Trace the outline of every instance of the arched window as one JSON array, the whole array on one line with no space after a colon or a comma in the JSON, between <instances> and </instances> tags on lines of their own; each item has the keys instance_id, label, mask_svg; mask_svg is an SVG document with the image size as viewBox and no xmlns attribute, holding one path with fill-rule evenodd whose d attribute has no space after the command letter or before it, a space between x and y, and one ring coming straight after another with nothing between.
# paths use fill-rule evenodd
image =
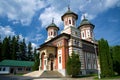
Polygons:
<instances>
[{"instance_id":1,"label":"arched window","mask_svg":"<svg viewBox=\"0 0 120 80\"><path fill-rule=\"evenodd\" d=\"M69 24L71 24L71 20L69 20Z\"/></svg>"},{"instance_id":2,"label":"arched window","mask_svg":"<svg viewBox=\"0 0 120 80\"><path fill-rule=\"evenodd\" d=\"M75 22L73 19L73 24L74 26Z\"/></svg>"},{"instance_id":3,"label":"arched window","mask_svg":"<svg viewBox=\"0 0 120 80\"><path fill-rule=\"evenodd\" d=\"M51 36L53 34L51 31Z\"/></svg>"},{"instance_id":4,"label":"arched window","mask_svg":"<svg viewBox=\"0 0 120 80\"><path fill-rule=\"evenodd\" d=\"M56 36L56 31L54 31L54 36Z\"/></svg>"},{"instance_id":5,"label":"arched window","mask_svg":"<svg viewBox=\"0 0 120 80\"><path fill-rule=\"evenodd\" d=\"M84 31L82 34L83 38L84 36Z\"/></svg>"}]
</instances>

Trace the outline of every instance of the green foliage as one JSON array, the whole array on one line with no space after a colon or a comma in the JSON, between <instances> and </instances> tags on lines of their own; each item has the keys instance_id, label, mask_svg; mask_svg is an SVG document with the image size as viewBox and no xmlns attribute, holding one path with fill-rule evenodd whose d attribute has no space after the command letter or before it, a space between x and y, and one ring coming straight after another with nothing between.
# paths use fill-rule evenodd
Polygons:
<instances>
[{"instance_id":1,"label":"green foliage","mask_svg":"<svg viewBox=\"0 0 120 80\"><path fill-rule=\"evenodd\" d=\"M107 40L102 39L100 40L99 41L99 51L98 49L99 53L98 51L99 55L100 63L101 73L101 77L108 77L113 76L113 67L112 56L110 52L109 46Z\"/></svg>"},{"instance_id":2,"label":"green foliage","mask_svg":"<svg viewBox=\"0 0 120 80\"><path fill-rule=\"evenodd\" d=\"M0 62L2 59L2 46L1 35L0 38Z\"/></svg>"},{"instance_id":3,"label":"green foliage","mask_svg":"<svg viewBox=\"0 0 120 80\"><path fill-rule=\"evenodd\" d=\"M28 48L28 53L27 51L28 55L28 60L31 61L33 60L32 49L31 41L30 43L29 41Z\"/></svg>"},{"instance_id":4,"label":"green foliage","mask_svg":"<svg viewBox=\"0 0 120 80\"><path fill-rule=\"evenodd\" d=\"M33 55L32 54L33 54L31 43L27 44L29 45L27 47L26 44L25 39L21 40L20 40L19 36L14 36L10 37L11 36L7 37L5 37L2 41L0 36L0 61L5 60L3 59L17 60L24 60L29 61L33 60ZM29 57L30 56L32 55L32 58L30 57L30 58L26 58L28 57L28 53L29 53Z\"/></svg>"},{"instance_id":5,"label":"green foliage","mask_svg":"<svg viewBox=\"0 0 120 80\"><path fill-rule=\"evenodd\" d=\"M39 57L39 53L36 52L36 47L34 50L34 57L35 61L34 62L34 66L32 68L33 71L36 70L40 69L39 68L39 64L40 62Z\"/></svg>"},{"instance_id":6,"label":"green foliage","mask_svg":"<svg viewBox=\"0 0 120 80\"><path fill-rule=\"evenodd\" d=\"M81 63L79 57L79 55L74 53L73 51L72 56L69 56L67 61L66 70L68 75L70 75L74 76L79 74L80 72L81 67Z\"/></svg>"},{"instance_id":7,"label":"green foliage","mask_svg":"<svg viewBox=\"0 0 120 80\"><path fill-rule=\"evenodd\" d=\"M119 76L120 74L120 46L116 46L112 47L111 51L113 58L113 67L114 71L118 73Z\"/></svg>"}]
</instances>

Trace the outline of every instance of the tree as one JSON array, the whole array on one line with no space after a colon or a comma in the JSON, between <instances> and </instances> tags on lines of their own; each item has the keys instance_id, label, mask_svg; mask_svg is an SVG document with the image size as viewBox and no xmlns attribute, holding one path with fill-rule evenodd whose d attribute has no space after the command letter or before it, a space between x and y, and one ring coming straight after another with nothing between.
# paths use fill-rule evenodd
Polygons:
<instances>
[{"instance_id":1,"label":"tree","mask_svg":"<svg viewBox=\"0 0 120 80\"><path fill-rule=\"evenodd\" d=\"M0 37L0 61L2 61L2 45L1 34Z\"/></svg>"},{"instance_id":2,"label":"tree","mask_svg":"<svg viewBox=\"0 0 120 80\"><path fill-rule=\"evenodd\" d=\"M113 62L113 67L114 71L118 73L119 76L120 74L120 46L114 46L112 49Z\"/></svg>"},{"instance_id":3,"label":"tree","mask_svg":"<svg viewBox=\"0 0 120 80\"><path fill-rule=\"evenodd\" d=\"M11 59L11 55L10 46L10 39L12 38L8 37L5 37L3 41L2 48L2 60L5 59Z\"/></svg>"},{"instance_id":4,"label":"tree","mask_svg":"<svg viewBox=\"0 0 120 80\"><path fill-rule=\"evenodd\" d=\"M73 51L72 56L69 56L67 62L66 69L67 67L66 71L67 69L67 74L70 75L74 76L79 74L80 73L81 65L80 59L78 54L75 54Z\"/></svg>"},{"instance_id":5,"label":"tree","mask_svg":"<svg viewBox=\"0 0 120 80\"><path fill-rule=\"evenodd\" d=\"M36 47L34 50L34 65L32 69L34 70L38 70L39 68L39 64L40 62L39 57L39 53L36 52Z\"/></svg>"},{"instance_id":6,"label":"tree","mask_svg":"<svg viewBox=\"0 0 120 80\"><path fill-rule=\"evenodd\" d=\"M28 48L28 60L31 61L33 60L32 49L31 41L30 43L29 41Z\"/></svg>"},{"instance_id":7,"label":"tree","mask_svg":"<svg viewBox=\"0 0 120 80\"><path fill-rule=\"evenodd\" d=\"M11 54L12 60L16 60L17 58L18 46L18 38L15 36L13 36L11 42L11 52L12 56Z\"/></svg>"},{"instance_id":8,"label":"tree","mask_svg":"<svg viewBox=\"0 0 120 80\"><path fill-rule=\"evenodd\" d=\"M20 60L27 60L26 53L27 53L27 49L25 41L25 39L23 39L23 41L19 43L19 53L18 51L19 54L18 55Z\"/></svg>"},{"instance_id":9,"label":"tree","mask_svg":"<svg viewBox=\"0 0 120 80\"><path fill-rule=\"evenodd\" d=\"M100 40L99 41L99 46L98 44L99 48L98 52L99 50L98 54L99 53L100 64L101 72L101 77L109 77L113 76L113 69L112 56L110 52L109 46L107 40L102 39Z\"/></svg>"}]
</instances>

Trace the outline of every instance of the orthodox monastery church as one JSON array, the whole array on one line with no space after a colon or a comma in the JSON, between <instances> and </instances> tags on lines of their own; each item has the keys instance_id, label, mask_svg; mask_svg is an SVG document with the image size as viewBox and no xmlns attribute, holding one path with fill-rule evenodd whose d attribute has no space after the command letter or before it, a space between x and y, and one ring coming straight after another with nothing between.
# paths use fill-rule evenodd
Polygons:
<instances>
[{"instance_id":1,"label":"orthodox monastery church","mask_svg":"<svg viewBox=\"0 0 120 80\"><path fill-rule=\"evenodd\" d=\"M62 20L64 25L64 29L60 32L62 33L58 35L59 27L57 27L53 20L52 23L46 28L48 37L47 38L45 41L38 49L40 52L40 57L39 55L40 61L39 70L50 71L57 71L63 75L64 76L66 76L66 65L68 56L71 56L71 53L74 52L76 53L74 54L79 54L81 63L81 69L80 74L84 75L93 73L97 73L97 44L94 40L93 30L95 26L85 18L82 20L79 26L76 26L76 22L78 18L78 15L70 10L70 8L68 8L68 11L61 16L61 20Z\"/></svg>"}]
</instances>

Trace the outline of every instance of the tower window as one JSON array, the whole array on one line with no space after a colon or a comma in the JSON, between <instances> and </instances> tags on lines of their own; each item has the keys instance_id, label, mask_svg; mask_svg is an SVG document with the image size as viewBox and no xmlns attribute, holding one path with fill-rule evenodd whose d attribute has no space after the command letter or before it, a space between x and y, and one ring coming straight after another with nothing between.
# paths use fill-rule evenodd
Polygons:
<instances>
[{"instance_id":1,"label":"tower window","mask_svg":"<svg viewBox=\"0 0 120 80\"><path fill-rule=\"evenodd\" d=\"M52 31L51 34L52 36Z\"/></svg>"},{"instance_id":2,"label":"tower window","mask_svg":"<svg viewBox=\"0 0 120 80\"><path fill-rule=\"evenodd\" d=\"M74 26L75 22L73 19L73 24Z\"/></svg>"},{"instance_id":3,"label":"tower window","mask_svg":"<svg viewBox=\"0 0 120 80\"><path fill-rule=\"evenodd\" d=\"M83 38L84 37L84 33L82 33Z\"/></svg>"},{"instance_id":4,"label":"tower window","mask_svg":"<svg viewBox=\"0 0 120 80\"><path fill-rule=\"evenodd\" d=\"M54 36L56 36L56 32L54 32Z\"/></svg>"},{"instance_id":5,"label":"tower window","mask_svg":"<svg viewBox=\"0 0 120 80\"><path fill-rule=\"evenodd\" d=\"M69 24L71 24L71 20L69 20Z\"/></svg>"},{"instance_id":6,"label":"tower window","mask_svg":"<svg viewBox=\"0 0 120 80\"><path fill-rule=\"evenodd\" d=\"M59 56L59 63L61 63L61 56Z\"/></svg>"}]
</instances>

